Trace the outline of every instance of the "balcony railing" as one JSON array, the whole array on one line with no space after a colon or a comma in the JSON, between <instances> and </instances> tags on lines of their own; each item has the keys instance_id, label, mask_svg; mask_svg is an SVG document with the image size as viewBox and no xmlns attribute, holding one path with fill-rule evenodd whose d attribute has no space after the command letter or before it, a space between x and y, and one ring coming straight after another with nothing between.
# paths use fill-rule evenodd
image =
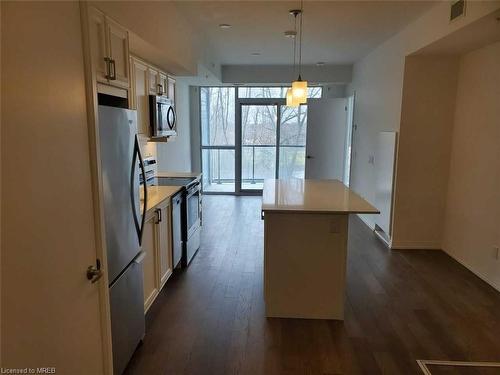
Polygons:
<instances>
[{"instance_id":1,"label":"balcony railing","mask_svg":"<svg viewBox=\"0 0 500 375\"><path fill-rule=\"evenodd\" d=\"M272 154L272 160L261 160L262 162L269 161L273 166L271 175L264 175L257 170L266 167L257 165L256 150L277 148L277 146L272 144L263 145L242 145L242 156L244 166L242 172L242 185L262 185L265 179L274 177L276 168L276 155ZM221 149L210 147L211 151L216 151L215 157L208 161L209 171L205 171L204 175L208 178L207 185L216 184L220 185L225 184L234 184L235 180L234 175L234 170L229 171L224 169L223 165L234 164L232 160L225 163L223 159L226 157L223 153L228 148L221 148ZM282 150L288 148L305 149L305 145L281 145L278 147ZM228 175L232 177L227 178ZM244 150L250 150L250 152Z\"/></svg>"}]
</instances>

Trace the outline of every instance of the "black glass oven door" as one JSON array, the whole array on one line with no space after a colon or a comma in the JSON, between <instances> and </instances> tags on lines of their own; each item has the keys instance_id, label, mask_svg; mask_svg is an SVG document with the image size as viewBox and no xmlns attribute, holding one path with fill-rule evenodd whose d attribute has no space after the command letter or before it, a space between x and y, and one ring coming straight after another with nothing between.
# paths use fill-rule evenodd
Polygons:
<instances>
[{"instance_id":1,"label":"black glass oven door","mask_svg":"<svg viewBox=\"0 0 500 375\"><path fill-rule=\"evenodd\" d=\"M200 191L197 189L188 193L187 200L187 217L188 239L192 233L196 231L200 225L200 207L199 209L200 201Z\"/></svg>"}]
</instances>

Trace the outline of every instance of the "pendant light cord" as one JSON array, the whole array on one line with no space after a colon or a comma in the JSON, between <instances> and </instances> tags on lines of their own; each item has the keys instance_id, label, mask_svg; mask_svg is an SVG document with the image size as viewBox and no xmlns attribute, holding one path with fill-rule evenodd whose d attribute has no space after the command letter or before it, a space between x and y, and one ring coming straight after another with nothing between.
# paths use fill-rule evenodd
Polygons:
<instances>
[{"instance_id":1,"label":"pendant light cord","mask_svg":"<svg viewBox=\"0 0 500 375\"><path fill-rule=\"evenodd\" d=\"M296 38L297 32L297 15L295 12L294 17L294 27L295 35L293 39L293 71L292 75L293 75L292 79L296 78L295 77L296 69L296 46L297 36Z\"/></svg>"},{"instance_id":2,"label":"pendant light cord","mask_svg":"<svg viewBox=\"0 0 500 375\"><path fill-rule=\"evenodd\" d=\"M299 80L301 80L301 76L302 60L302 39L303 19L303 0L301 0L301 4L300 23L300 27L299 46Z\"/></svg>"}]
</instances>

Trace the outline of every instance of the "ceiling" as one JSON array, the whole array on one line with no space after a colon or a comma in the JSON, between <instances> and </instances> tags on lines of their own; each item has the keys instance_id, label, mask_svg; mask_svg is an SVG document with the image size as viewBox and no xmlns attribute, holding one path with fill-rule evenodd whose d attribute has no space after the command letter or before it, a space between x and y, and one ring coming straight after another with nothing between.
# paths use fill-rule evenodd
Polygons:
<instances>
[{"instance_id":1,"label":"ceiling","mask_svg":"<svg viewBox=\"0 0 500 375\"><path fill-rule=\"evenodd\" d=\"M176 8L199 34L205 38L212 53L223 64L290 64L292 57L292 40L284 37L284 31L293 29L293 16L289 15L289 10L300 6L300 1L273 1L176 1ZM357 61L431 7L434 3L427 1L311 1L304 1L303 52L303 63L310 64L321 62L328 64L348 64ZM230 29L218 28L221 23L232 24ZM252 53L261 53L253 57Z\"/></svg>"}]
</instances>

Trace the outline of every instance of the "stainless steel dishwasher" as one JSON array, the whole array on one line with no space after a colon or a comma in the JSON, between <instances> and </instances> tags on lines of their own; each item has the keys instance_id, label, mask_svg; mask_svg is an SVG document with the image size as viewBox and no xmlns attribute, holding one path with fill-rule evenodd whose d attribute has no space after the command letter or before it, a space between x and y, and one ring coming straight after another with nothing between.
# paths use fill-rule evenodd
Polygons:
<instances>
[{"instance_id":1,"label":"stainless steel dishwasher","mask_svg":"<svg viewBox=\"0 0 500 375\"><path fill-rule=\"evenodd\" d=\"M172 199L172 250L173 268L180 266L180 262L182 258L183 245L182 240L182 215L181 211L184 198L184 192L182 191L175 195Z\"/></svg>"}]
</instances>

